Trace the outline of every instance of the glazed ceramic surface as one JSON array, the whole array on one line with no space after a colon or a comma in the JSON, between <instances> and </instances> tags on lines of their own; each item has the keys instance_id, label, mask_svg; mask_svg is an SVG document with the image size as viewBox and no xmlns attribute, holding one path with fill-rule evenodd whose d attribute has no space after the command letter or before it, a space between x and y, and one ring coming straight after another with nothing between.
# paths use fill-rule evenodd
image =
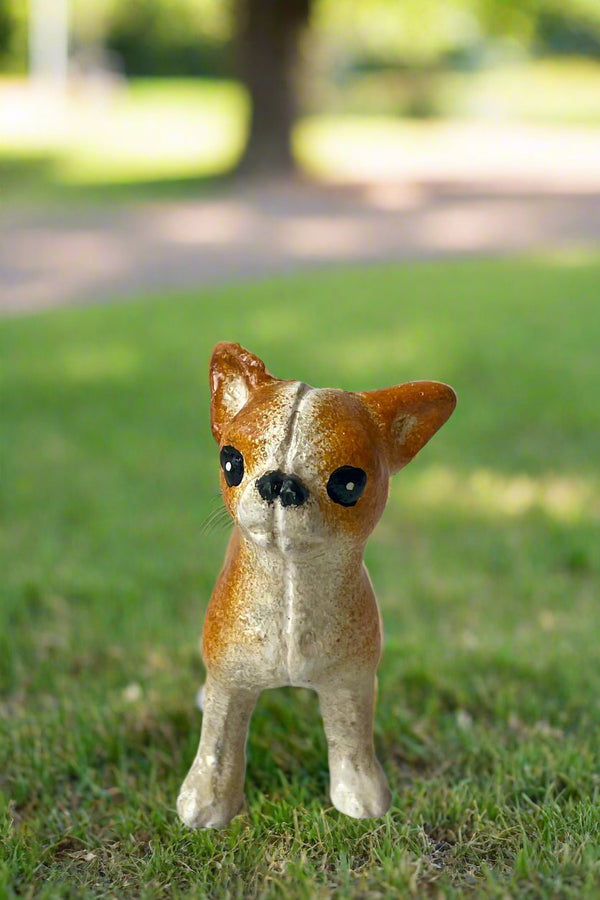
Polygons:
<instances>
[{"instance_id":1,"label":"glazed ceramic surface","mask_svg":"<svg viewBox=\"0 0 600 900\"><path fill-rule=\"evenodd\" d=\"M223 499L235 524L223 566L206 613L201 650L208 677L202 691L203 724L199 749L178 797L178 813L189 827L222 827L241 810L244 801L245 747L249 722L257 697L263 689L289 685L317 690L328 744L331 800L337 809L353 817L384 816L392 802L388 784L374 753L373 730L375 675L381 652L382 632L377 602L363 559L364 544L385 509L390 475L406 465L450 416L457 402L453 390L445 384L427 381L413 382L386 389L359 393L313 388L301 382L280 380L269 374L261 360L236 344L220 343L215 347L210 366L212 432L219 446Z\"/></svg>"}]
</instances>

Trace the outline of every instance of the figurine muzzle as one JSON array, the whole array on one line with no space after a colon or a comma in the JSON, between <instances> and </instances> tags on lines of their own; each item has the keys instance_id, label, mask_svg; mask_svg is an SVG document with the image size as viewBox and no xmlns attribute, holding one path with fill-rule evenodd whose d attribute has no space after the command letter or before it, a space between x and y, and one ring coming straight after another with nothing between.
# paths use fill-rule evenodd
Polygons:
<instances>
[{"instance_id":1,"label":"figurine muzzle","mask_svg":"<svg viewBox=\"0 0 600 900\"><path fill-rule=\"evenodd\" d=\"M287 475L277 470L263 475L256 482L257 489L262 499L271 505L278 497L282 507L299 506L303 505L308 498L309 494L308 490L296 476Z\"/></svg>"}]
</instances>

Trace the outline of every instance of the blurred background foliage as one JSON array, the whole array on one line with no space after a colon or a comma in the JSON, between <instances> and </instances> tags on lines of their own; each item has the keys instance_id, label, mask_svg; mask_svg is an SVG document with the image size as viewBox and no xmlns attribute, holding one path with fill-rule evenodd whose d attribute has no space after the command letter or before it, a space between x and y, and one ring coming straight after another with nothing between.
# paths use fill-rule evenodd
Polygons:
<instances>
[{"instance_id":1,"label":"blurred background foliage","mask_svg":"<svg viewBox=\"0 0 600 900\"><path fill-rule=\"evenodd\" d=\"M57 135L58 115L43 110L25 113L22 96L13 97L11 116L4 97L4 120L0 111L0 143L5 153L76 151L80 160L86 156L82 145L93 143L98 158L111 133L120 158L140 132L138 118L153 124L152 144L162 145L163 170L152 170L157 178L173 170L172 152L164 147L167 137L195 122L197 134L177 141L177 157L189 148L182 177L195 165L198 173L222 173L235 168L250 174L291 173L298 167L315 169L308 158L315 155L295 128L302 114L328 116L504 119L514 121L595 124L600 120L600 0L250 0L64 0L69 3L68 66L71 84L69 124ZM0 71L4 87L29 72L29 14L35 8L52 17L52 0L0 0ZM28 133L38 123L36 136L13 133L19 116L28 121ZM113 101L91 112L90 95ZM131 166L122 171L114 167L120 181L131 176ZM214 112L217 107L222 120L215 132ZM144 159L154 149L144 140ZM130 125L128 137L118 123ZM172 117L177 109L181 114L177 124ZM134 84L145 79L141 92Z\"/></svg>"},{"instance_id":2,"label":"blurred background foliage","mask_svg":"<svg viewBox=\"0 0 600 900\"><path fill-rule=\"evenodd\" d=\"M311 52L338 79L398 66L475 69L501 56L572 54L600 57L600 4L595 0L402 0L311 0ZM228 0L129 0L128 4L113 0L72 0L71 44L74 55L102 45L125 75L215 76L221 77L235 73L232 49L240 5ZM0 0L0 71L24 72L27 64L27 30L28 0Z\"/></svg>"}]
</instances>

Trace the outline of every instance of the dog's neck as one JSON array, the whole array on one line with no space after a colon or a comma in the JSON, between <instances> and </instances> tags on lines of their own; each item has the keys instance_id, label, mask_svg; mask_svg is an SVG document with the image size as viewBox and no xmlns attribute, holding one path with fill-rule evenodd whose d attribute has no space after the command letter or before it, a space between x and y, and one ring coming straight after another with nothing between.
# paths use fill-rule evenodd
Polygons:
<instances>
[{"instance_id":1,"label":"dog's neck","mask_svg":"<svg viewBox=\"0 0 600 900\"><path fill-rule=\"evenodd\" d=\"M262 572L273 573L291 569L298 573L301 578L304 571L310 572L311 580L316 572L325 579L334 573L338 573L346 578L349 573L357 573L361 570L364 560L364 545L348 541L344 535L317 542L300 549L291 549L285 545L285 539L275 539L267 545L259 544L236 524L231 539L231 549L235 552L240 552L251 566Z\"/></svg>"}]
</instances>

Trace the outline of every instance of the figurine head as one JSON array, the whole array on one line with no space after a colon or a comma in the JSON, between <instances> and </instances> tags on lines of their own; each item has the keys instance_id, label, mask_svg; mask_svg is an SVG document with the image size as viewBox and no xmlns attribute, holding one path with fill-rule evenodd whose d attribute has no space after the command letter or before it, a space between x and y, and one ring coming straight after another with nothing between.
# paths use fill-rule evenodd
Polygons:
<instances>
[{"instance_id":1,"label":"figurine head","mask_svg":"<svg viewBox=\"0 0 600 900\"><path fill-rule=\"evenodd\" d=\"M225 505L246 538L261 547L293 555L314 552L338 542L362 547L383 512L388 493L389 477L407 464L451 415L456 403L455 393L448 385L430 381L412 382L381 390L356 393L333 389L315 389L302 382L279 380L270 374L261 360L237 344L223 342L216 345L210 362L211 428L220 448L221 483Z\"/></svg>"}]
</instances>

